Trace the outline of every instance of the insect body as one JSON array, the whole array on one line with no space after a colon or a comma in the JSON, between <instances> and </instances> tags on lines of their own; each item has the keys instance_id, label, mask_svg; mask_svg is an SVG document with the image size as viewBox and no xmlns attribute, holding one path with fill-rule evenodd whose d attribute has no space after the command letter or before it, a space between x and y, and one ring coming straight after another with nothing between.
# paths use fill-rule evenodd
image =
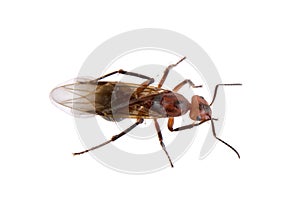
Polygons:
<instances>
[{"instance_id":1,"label":"insect body","mask_svg":"<svg viewBox=\"0 0 300 200\"><path fill-rule=\"evenodd\" d=\"M120 133L114 136L109 140L99 145L73 155L77 155L85 153L101 147L116 140L124 135L143 122L144 119L153 119L161 146L167 156L171 166L174 166L164 144L163 139L159 125L157 121L158 118L168 118L168 129L173 132L192 128L201 124L207 121L211 121L212 129L214 137L232 149L240 157L237 151L231 146L216 136L214 125L214 118L212 118L212 112L210 107L213 103L216 97L217 91L219 86L223 86L242 85L240 84L218 84L215 88L213 99L210 104L202 97L195 94L190 102L178 92L184 85L188 84L194 88L202 87L201 85L197 86L190 80L185 80L180 83L172 90L161 89L168 75L169 70L176 66L186 58L185 56L175 64L168 66L165 71L162 78L157 86L150 86L154 81L154 79L144 75L132 72L121 70L115 71L93 80L81 79L75 80L75 83L63 85L53 89L50 95L54 102L64 107L74 115L82 117L83 116L100 115L105 119L111 121L119 121L128 118L133 118L137 120L135 123ZM146 80L141 84L103 81L103 79L114 74L122 74L141 78ZM174 118L186 114L188 112L191 119L195 121L194 123L173 129Z\"/></svg>"},{"instance_id":2,"label":"insect body","mask_svg":"<svg viewBox=\"0 0 300 200\"><path fill-rule=\"evenodd\" d=\"M182 95L174 93L172 91L161 89L156 87L148 86L141 90L141 86L137 84L132 84L120 82L98 82L99 91L96 91L96 110L97 114L104 117L104 118L112 121L127 118L133 118L154 119L159 118L174 117L182 115L189 111L190 105L189 103Z\"/></svg>"}]
</instances>

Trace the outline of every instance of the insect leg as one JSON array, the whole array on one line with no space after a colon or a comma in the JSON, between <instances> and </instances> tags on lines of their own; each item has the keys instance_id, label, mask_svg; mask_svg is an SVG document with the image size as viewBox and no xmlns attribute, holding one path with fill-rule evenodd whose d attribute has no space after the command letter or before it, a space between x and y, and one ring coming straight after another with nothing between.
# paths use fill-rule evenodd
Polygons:
<instances>
[{"instance_id":1,"label":"insect leg","mask_svg":"<svg viewBox=\"0 0 300 200\"><path fill-rule=\"evenodd\" d=\"M149 80L154 79L147 76L133 72L123 71L125 70L120 69L120 70L109 73L96 79L98 81L102 79L112 75L117 74L117 73L126 75L133 76L144 79L148 79Z\"/></svg>"},{"instance_id":2,"label":"insect leg","mask_svg":"<svg viewBox=\"0 0 300 200\"><path fill-rule=\"evenodd\" d=\"M218 119L214 119L214 118L203 121L200 122L195 124L191 124L183 126L173 129L174 119L175 118L169 118L168 124L168 128L171 132L174 131L179 131L192 128L195 126L201 125L203 123L207 121L211 121L213 135L216 139L220 141L226 145L230 148L237 154L238 158L240 158L240 156L238 152L230 145L216 136L215 127L214 128L214 123L213 121Z\"/></svg>"},{"instance_id":3,"label":"insect leg","mask_svg":"<svg viewBox=\"0 0 300 200\"><path fill-rule=\"evenodd\" d=\"M205 120L198 123L194 123L187 125L176 128L173 128L174 123L174 119L172 116L170 119L169 117L168 124L168 128L171 132L175 131L179 131L187 129L190 129L194 127L194 126L198 126L204 123L205 122L209 121L210 120ZM218 120L216 119L211 119L214 120Z\"/></svg>"},{"instance_id":4,"label":"insect leg","mask_svg":"<svg viewBox=\"0 0 300 200\"><path fill-rule=\"evenodd\" d=\"M218 88L220 86L236 86L243 85L239 83L235 83L233 84L217 84L215 87L214 95L212 100L210 104L210 107L212 105L216 97Z\"/></svg>"},{"instance_id":5,"label":"insect leg","mask_svg":"<svg viewBox=\"0 0 300 200\"><path fill-rule=\"evenodd\" d=\"M183 57L183 58L179 60L176 64L172 64L167 67L164 72L163 76L160 81L157 87L160 88L161 88L166 79L168 75L170 70L174 67L176 66L185 59L187 58L185 57Z\"/></svg>"},{"instance_id":6,"label":"insect leg","mask_svg":"<svg viewBox=\"0 0 300 200\"><path fill-rule=\"evenodd\" d=\"M174 167L170 157L163 142L163 139L159 125L156 119L154 119L154 121L157 132L160 143L160 144L162 147L162 148L166 154L170 163L171 167Z\"/></svg>"},{"instance_id":7,"label":"insect leg","mask_svg":"<svg viewBox=\"0 0 300 200\"><path fill-rule=\"evenodd\" d=\"M106 144L110 144L109 143L114 141L126 134L134 128L140 124L143 123L143 119L138 119L136 123L132 125L128 128L122 132L116 135L112 136L113 137L109 140L99 145L93 147L81 152L75 153L73 153L74 156L77 155L83 154L96 149L106 145Z\"/></svg>"},{"instance_id":8,"label":"insect leg","mask_svg":"<svg viewBox=\"0 0 300 200\"><path fill-rule=\"evenodd\" d=\"M155 79L151 78L150 79L142 83L140 87L136 89L135 95L136 93L136 98L138 99L141 92L151 84L155 81L153 80Z\"/></svg>"},{"instance_id":9,"label":"insect leg","mask_svg":"<svg viewBox=\"0 0 300 200\"><path fill-rule=\"evenodd\" d=\"M191 80L187 79L183 81L176 86L174 87L173 91L176 92L182 88L185 84L189 84L191 87L196 88L202 87L202 85L196 86Z\"/></svg>"}]
</instances>

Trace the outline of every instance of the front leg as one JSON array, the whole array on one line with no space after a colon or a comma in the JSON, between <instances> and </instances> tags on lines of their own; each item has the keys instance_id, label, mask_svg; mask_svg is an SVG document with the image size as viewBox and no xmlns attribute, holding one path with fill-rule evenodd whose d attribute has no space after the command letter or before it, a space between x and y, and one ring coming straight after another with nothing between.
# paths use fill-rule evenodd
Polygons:
<instances>
[{"instance_id":1,"label":"front leg","mask_svg":"<svg viewBox=\"0 0 300 200\"><path fill-rule=\"evenodd\" d=\"M168 119L168 128L171 132L175 131L179 131L187 129L190 129L194 127L194 126L198 126L204 123L205 122L210 121L208 120L201 121L198 123L194 123L187 125L176 128L173 128L174 122L174 118L172 117ZM212 120L216 120L218 119L214 119Z\"/></svg>"},{"instance_id":2,"label":"front leg","mask_svg":"<svg viewBox=\"0 0 300 200\"><path fill-rule=\"evenodd\" d=\"M174 118L169 118L168 123L168 128L171 132L175 131L179 131L192 128L195 126L198 126L207 121L211 121L211 123L213 135L216 139L220 141L224 144L226 145L230 148L237 154L238 158L240 158L240 156L237 150L230 145L228 143L217 137L213 121L218 119L216 119L212 118L207 120L200 121L199 123L195 123L179 127L174 129L173 126L174 122Z\"/></svg>"},{"instance_id":3,"label":"front leg","mask_svg":"<svg viewBox=\"0 0 300 200\"><path fill-rule=\"evenodd\" d=\"M185 57L184 57L177 62L177 63L169 65L165 70L163 76L160 81L157 87L160 88L161 88L165 81L168 75L170 70L174 67L176 66L185 59L187 58Z\"/></svg>"}]
</instances>

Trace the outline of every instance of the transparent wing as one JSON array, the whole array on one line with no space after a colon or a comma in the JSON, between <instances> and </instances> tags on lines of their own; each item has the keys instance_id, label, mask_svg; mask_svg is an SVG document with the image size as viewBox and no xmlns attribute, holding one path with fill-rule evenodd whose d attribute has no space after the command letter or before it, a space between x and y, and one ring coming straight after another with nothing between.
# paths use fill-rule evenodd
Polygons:
<instances>
[{"instance_id":1,"label":"transparent wing","mask_svg":"<svg viewBox=\"0 0 300 200\"><path fill-rule=\"evenodd\" d=\"M114 90L111 97L110 102L111 106L103 111L107 116L111 116L115 119L132 118L158 118L166 116L163 108L158 109L156 108L159 103L159 99L161 98L161 94L165 92L166 90L159 88L151 86L147 86L146 88L142 88L140 84L136 84L119 82L111 82L108 84L114 84ZM98 96L103 96L102 94Z\"/></svg>"},{"instance_id":2,"label":"transparent wing","mask_svg":"<svg viewBox=\"0 0 300 200\"><path fill-rule=\"evenodd\" d=\"M96 115L95 104L95 91L97 86L97 82L93 81L94 79L86 77L78 77L80 78L73 79L53 89L50 94L50 98L54 104L60 109L76 117L91 117Z\"/></svg>"}]
</instances>

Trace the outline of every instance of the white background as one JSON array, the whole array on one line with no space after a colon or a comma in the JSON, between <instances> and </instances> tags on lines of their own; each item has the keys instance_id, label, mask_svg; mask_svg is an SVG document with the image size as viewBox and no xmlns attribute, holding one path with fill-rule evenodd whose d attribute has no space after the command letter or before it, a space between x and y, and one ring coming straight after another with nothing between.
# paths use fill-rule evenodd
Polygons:
<instances>
[{"instance_id":1,"label":"white background","mask_svg":"<svg viewBox=\"0 0 300 200\"><path fill-rule=\"evenodd\" d=\"M251 199L258 198L299 199L300 166L299 161L299 98L298 94L300 54L299 6L296 1L203 1L148 1L148 2L136 1L111 1L107 3L99 1L52 1L46 4L39 1L13 1L0 3L0 30L1 132L0 148L1 154L1 188L0 199L6 199L123 199ZM89 53L104 41L117 34L134 29L148 27L170 29L183 34L197 42L209 55L217 67L224 82L243 82L242 88L226 89L227 105L226 123L221 136L238 149L241 155L240 161L226 146L219 143L211 154L204 160L198 160L200 140L196 140L189 152L175 164L175 169L168 168L156 173L144 175L131 175L119 173L102 166L90 156L73 157L70 153L75 150L81 150L82 146L76 134L73 119L53 106L48 99L49 92L56 85L75 76Z\"/></svg>"}]
</instances>

